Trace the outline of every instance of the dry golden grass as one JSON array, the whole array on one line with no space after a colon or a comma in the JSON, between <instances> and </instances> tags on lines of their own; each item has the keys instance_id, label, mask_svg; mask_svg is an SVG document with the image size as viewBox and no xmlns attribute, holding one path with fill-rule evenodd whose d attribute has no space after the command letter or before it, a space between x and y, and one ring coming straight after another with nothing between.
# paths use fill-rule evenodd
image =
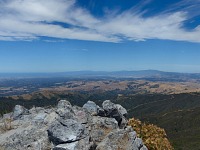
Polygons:
<instances>
[{"instance_id":1,"label":"dry golden grass","mask_svg":"<svg viewBox=\"0 0 200 150\"><path fill-rule=\"evenodd\" d=\"M5 132L13 129L12 124L12 119L10 118L5 118L4 120L3 118L3 122L0 126L0 133L4 133ZM0 148L0 150L1 150L1 149Z\"/></svg>"},{"instance_id":2,"label":"dry golden grass","mask_svg":"<svg viewBox=\"0 0 200 150\"><path fill-rule=\"evenodd\" d=\"M5 150L1 145L0 146L0 150Z\"/></svg>"},{"instance_id":3,"label":"dry golden grass","mask_svg":"<svg viewBox=\"0 0 200 150\"><path fill-rule=\"evenodd\" d=\"M132 118L132 119L129 120L128 124L133 127L133 129L137 132L138 136L138 137L142 138L142 139L144 143L147 147L150 150L173 150L173 148L167 138L167 136L165 130L156 126L156 125L142 123L140 120Z\"/></svg>"},{"instance_id":4,"label":"dry golden grass","mask_svg":"<svg viewBox=\"0 0 200 150\"><path fill-rule=\"evenodd\" d=\"M85 81L87 82L79 81L72 81L61 84L62 85L59 84L53 87L44 88L40 88L39 91L28 94L23 94L19 96L11 96L12 98L16 100L21 99L30 100L34 98L41 98L46 97L44 98L50 99L54 96L60 94L64 94L71 91L102 91L125 90L129 89L137 92L137 94L153 93L172 94L188 93L195 92L200 92L200 86L199 82L192 81L184 82L167 82L155 81L155 82L143 80L127 81L129 80L119 81L112 81L106 80L108 81Z\"/></svg>"}]
</instances>

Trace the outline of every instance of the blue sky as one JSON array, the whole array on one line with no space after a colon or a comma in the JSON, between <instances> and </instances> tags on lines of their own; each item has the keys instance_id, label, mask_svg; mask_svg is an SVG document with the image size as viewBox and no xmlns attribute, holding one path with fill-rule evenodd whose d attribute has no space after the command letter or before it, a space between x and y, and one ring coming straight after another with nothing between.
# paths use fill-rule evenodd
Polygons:
<instances>
[{"instance_id":1,"label":"blue sky","mask_svg":"<svg viewBox=\"0 0 200 150\"><path fill-rule=\"evenodd\" d=\"M38 0L0 0L0 72L58 72L88 70L106 71L129 70L141 70L152 69L165 71L182 72L200 72L200 0L137 0L133 1L129 0Z\"/></svg>"}]
</instances>

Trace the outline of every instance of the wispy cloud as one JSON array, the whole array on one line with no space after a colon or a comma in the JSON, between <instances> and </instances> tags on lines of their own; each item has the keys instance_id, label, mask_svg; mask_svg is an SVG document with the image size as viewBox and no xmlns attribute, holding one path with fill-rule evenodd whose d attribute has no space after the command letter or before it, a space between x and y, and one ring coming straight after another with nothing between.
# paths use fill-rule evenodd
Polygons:
<instances>
[{"instance_id":1,"label":"wispy cloud","mask_svg":"<svg viewBox=\"0 0 200 150\"><path fill-rule=\"evenodd\" d=\"M140 5L136 6L129 10L119 13L114 13L111 15L106 14L101 18L97 18L87 11L87 10L76 5L75 0L31 0L27 1L23 0L5 0L0 2L0 40L32 40L40 38L42 36L63 39L72 39L96 41L113 42L120 42L124 40L143 41L149 39L162 39L193 42L200 42L200 25L191 30L188 30L183 27L183 23L189 19L193 4L190 0L186 0L180 4L185 6L183 10L175 9L172 11L168 11L149 17L143 17ZM199 7L200 1L196 0L195 2ZM178 5L174 5L173 8L179 7ZM147 3L151 2L149 0L145 2ZM140 4L145 6L145 3Z\"/></svg>"}]
</instances>

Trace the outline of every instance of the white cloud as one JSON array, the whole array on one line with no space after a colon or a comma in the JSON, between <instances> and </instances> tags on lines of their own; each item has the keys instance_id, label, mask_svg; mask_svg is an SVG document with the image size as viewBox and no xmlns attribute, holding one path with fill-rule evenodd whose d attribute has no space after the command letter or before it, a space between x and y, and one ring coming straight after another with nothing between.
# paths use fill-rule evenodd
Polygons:
<instances>
[{"instance_id":1,"label":"white cloud","mask_svg":"<svg viewBox=\"0 0 200 150\"><path fill-rule=\"evenodd\" d=\"M96 18L85 9L77 6L76 7L75 0L28 0L30 1L22 0L7 0L0 2L0 40L31 40L36 39L42 36L63 39L68 39L89 40L94 41L117 42L125 40L132 40L137 41L149 39L164 39L180 41L200 42L200 26L190 31L183 28L183 22L189 18L187 11L167 12L144 18L139 12L139 6L133 8L133 9L119 13L115 13L111 15L105 14L105 16L101 18ZM68 28L61 25L68 25Z\"/></svg>"}]
</instances>

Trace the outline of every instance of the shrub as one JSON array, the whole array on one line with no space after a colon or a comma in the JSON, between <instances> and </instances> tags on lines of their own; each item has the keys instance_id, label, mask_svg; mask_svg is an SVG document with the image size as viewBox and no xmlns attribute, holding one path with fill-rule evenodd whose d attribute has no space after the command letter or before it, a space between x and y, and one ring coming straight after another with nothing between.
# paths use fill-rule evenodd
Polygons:
<instances>
[{"instance_id":1,"label":"shrub","mask_svg":"<svg viewBox=\"0 0 200 150\"><path fill-rule=\"evenodd\" d=\"M133 127L133 129L137 132L137 136L141 138L143 138L142 139L144 143L147 147L150 150L173 150L173 148L167 138L167 136L165 130L156 126L157 125L142 123L140 120L132 118L132 119L129 120L128 124Z\"/></svg>"}]
</instances>

